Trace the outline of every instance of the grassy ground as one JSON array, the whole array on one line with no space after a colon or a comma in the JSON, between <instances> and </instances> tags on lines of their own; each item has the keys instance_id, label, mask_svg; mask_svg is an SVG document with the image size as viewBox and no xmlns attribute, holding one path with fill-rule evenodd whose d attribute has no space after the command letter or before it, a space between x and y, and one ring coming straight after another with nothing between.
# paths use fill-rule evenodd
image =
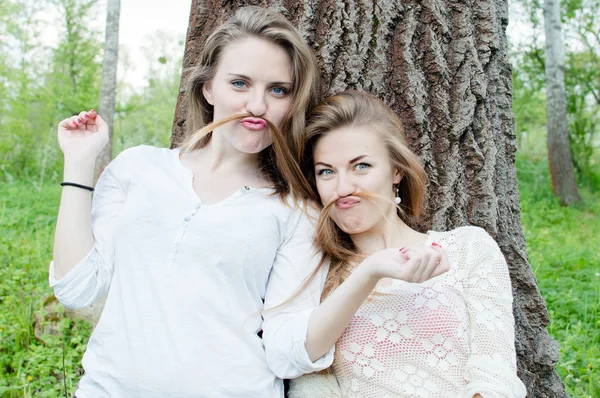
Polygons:
<instances>
[{"instance_id":1,"label":"grassy ground","mask_svg":"<svg viewBox=\"0 0 600 398\"><path fill-rule=\"evenodd\" d=\"M547 163L544 158L518 157L517 165L522 211L522 222L527 242L529 260L537 278L541 292L546 301L551 321L548 331L560 344L560 359L557 368L570 396L577 397L600 397L600 193L593 195L585 188L580 190L586 205L580 208L562 208L552 195Z\"/></svg>"},{"instance_id":2,"label":"grassy ground","mask_svg":"<svg viewBox=\"0 0 600 398\"><path fill-rule=\"evenodd\" d=\"M0 184L0 274L0 397L65 397L65 390L72 393L81 374L80 362L90 331L89 326L80 321L74 322L62 315L62 307L55 305L43 305L51 302L52 293L47 281L47 272L51 254L54 227L61 186L48 185L38 189L29 183L16 183L12 185Z\"/></svg>"},{"instance_id":3,"label":"grassy ground","mask_svg":"<svg viewBox=\"0 0 600 398\"><path fill-rule=\"evenodd\" d=\"M0 183L0 397L63 397L72 393L81 374L80 362L90 331L89 326L80 321L74 322L62 316L62 309L53 303L47 281L47 270L51 255L52 237L60 190L58 185L37 186L26 182L16 182L12 184ZM593 196L588 190L582 190L587 206L577 209L562 208L552 196L545 159L528 156L518 158L518 171L522 201L523 225L528 244L529 259L538 279L541 291L547 302L551 320L549 331L561 343L561 358L557 367L570 395L576 397L600 397L600 195Z\"/></svg>"}]
</instances>

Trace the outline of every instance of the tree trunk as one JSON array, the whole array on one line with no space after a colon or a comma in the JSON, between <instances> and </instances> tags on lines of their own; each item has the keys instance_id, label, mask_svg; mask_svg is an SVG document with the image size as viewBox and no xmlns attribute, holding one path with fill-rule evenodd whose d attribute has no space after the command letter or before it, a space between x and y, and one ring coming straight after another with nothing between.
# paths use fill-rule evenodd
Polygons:
<instances>
[{"instance_id":1,"label":"tree trunk","mask_svg":"<svg viewBox=\"0 0 600 398\"><path fill-rule=\"evenodd\" d=\"M549 321L545 304L528 261L520 217L520 207L515 164L516 138L511 102L512 83L505 31L508 21L508 0L402 0L358 1L308 0L241 1L193 0L184 61L184 70L194 65L207 35L239 6L252 4L269 6L285 15L298 26L317 54L324 82L324 95L351 88L374 93L387 102L403 120L412 149L420 156L430 178L425 216L420 227L424 229L446 230L469 224L481 226L496 238L507 259L512 279L519 376L526 385L530 397L566 397L564 387L554 368L558 355L558 344L550 338L545 328ZM172 146L178 145L184 134L185 114L182 84L173 127Z\"/></svg>"},{"instance_id":2,"label":"tree trunk","mask_svg":"<svg viewBox=\"0 0 600 398\"><path fill-rule=\"evenodd\" d=\"M99 108L98 112L109 126L109 141L97 159L95 172L96 181L104 169L112 159L112 144L114 117L116 98L117 75L118 53L118 44L120 13L120 0L107 0L107 11L105 37L103 66L102 71L102 79Z\"/></svg>"},{"instance_id":3,"label":"tree trunk","mask_svg":"<svg viewBox=\"0 0 600 398\"><path fill-rule=\"evenodd\" d=\"M112 159L112 143L117 80L118 42L120 15L120 0L107 0L107 10L104 53L100 99L98 112L108 125L109 129L109 142L98 157L96 161L95 170L95 182L102 172ZM106 296L88 307L76 310L66 310L66 314L71 317L81 318L89 322L94 328L97 323L103 310Z\"/></svg>"},{"instance_id":4,"label":"tree trunk","mask_svg":"<svg viewBox=\"0 0 600 398\"><path fill-rule=\"evenodd\" d=\"M546 0L543 7L546 44L546 59L545 63L548 119L547 124L547 143L549 166L554 194L559 197L561 204L570 206L582 202L581 198L578 192L573 169L572 155L570 149L567 123L566 94L564 76L563 46L560 9L560 0Z\"/></svg>"}]
</instances>

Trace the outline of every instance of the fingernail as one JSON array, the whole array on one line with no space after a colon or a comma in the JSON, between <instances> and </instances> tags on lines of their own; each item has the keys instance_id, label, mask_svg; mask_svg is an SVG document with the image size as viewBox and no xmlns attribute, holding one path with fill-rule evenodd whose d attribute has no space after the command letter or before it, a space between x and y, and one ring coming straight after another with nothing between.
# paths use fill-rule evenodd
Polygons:
<instances>
[{"instance_id":1,"label":"fingernail","mask_svg":"<svg viewBox=\"0 0 600 398\"><path fill-rule=\"evenodd\" d=\"M431 245L435 247L439 247L442 248L442 246L435 242L431 242L433 243Z\"/></svg>"},{"instance_id":2,"label":"fingernail","mask_svg":"<svg viewBox=\"0 0 600 398\"><path fill-rule=\"evenodd\" d=\"M86 119L89 118L89 114L87 112L82 116Z\"/></svg>"},{"instance_id":3,"label":"fingernail","mask_svg":"<svg viewBox=\"0 0 600 398\"><path fill-rule=\"evenodd\" d=\"M71 122L75 125L73 126L77 126L77 123L74 121Z\"/></svg>"},{"instance_id":4,"label":"fingernail","mask_svg":"<svg viewBox=\"0 0 600 398\"><path fill-rule=\"evenodd\" d=\"M77 119L78 123L82 124L80 123L82 123L82 119L80 118Z\"/></svg>"}]
</instances>

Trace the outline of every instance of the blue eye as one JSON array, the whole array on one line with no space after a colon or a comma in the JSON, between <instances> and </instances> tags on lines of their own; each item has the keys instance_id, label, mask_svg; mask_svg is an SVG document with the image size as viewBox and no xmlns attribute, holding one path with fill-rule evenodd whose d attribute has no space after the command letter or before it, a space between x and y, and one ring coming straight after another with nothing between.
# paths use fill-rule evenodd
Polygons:
<instances>
[{"instance_id":1,"label":"blue eye","mask_svg":"<svg viewBox=\"0 0 600 398\"><path fill-rule=\"evenodd\" d=\"M328 176L333 174L333 171L329 169L320 169L317 174L320 176Z\"/></svg>"},{"instance_id":2,"label":"blue eye","mask_svg":"<svg viewBox=\"0 0 600 398\"><path fill-rule=\"evenodd\" d=\"M243 81L239 80L236 80L232 82L232 85L237 88L244 88L246 85L247 84Z\"/></svg>"},{"instance_id":3,"label":"blue eye","mask_svg":"<svg viewBox=\"0 0 600 398\"><path fill-rule=\"evenodd\" d=\"M287 94L288 93L286 89L282 87L274 87L272 90L275 95L279 96L283 96Z\"/></svg>"},{"instance_id":4,"label":"blue eye","mask_svg":"<svg viewBox=\"0 0 600 398\"><path fill-rule=\"evenodd\" d=\"M360 163L355 166L356 171L357 170L360 171L364 171L371 167L371 165L366 163Z\"/></svg>"}]
</instances>

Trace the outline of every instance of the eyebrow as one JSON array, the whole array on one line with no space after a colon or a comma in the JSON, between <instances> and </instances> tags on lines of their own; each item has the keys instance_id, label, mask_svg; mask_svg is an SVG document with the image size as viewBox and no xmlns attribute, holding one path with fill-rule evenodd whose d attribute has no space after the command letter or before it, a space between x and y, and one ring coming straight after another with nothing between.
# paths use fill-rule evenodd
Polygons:
<instances>
[{"instance_id":1,"label":"eyebrow","mask_svg":"<svg viewBox=\"0 0 600 398\"><path fill-rule=\"evenodd\" d=\"M362 159L363 158L369 156L365 154L366 155L361 155L350 160L348 163L349 164L355 163L357 161ZM322 162L316 162L315 165L320 165L331 168L333 167L332 165Z\"/></svg>"},{"instance_id":2,"label":"eyebrow","mask_svg":"<svg viewBox=\"0 0 600 398\"><path fill-rule=\"evenodd\" d=\"M352 159L347 163L351 164L354 163L359 160L363 158L369 156L365 154L366 155L361 155Z\"/></svg>"},{"instance_id":3,"label":"eyebrow","mask_svg":"<svg viewBox=\"0 0 600 398\"><path fill-rule=\"evenodd\" d=\"M240 78L246 80L253 80L248 76L244 75L235 73L228 73L227 75ZM287 82L283 81L282 82L276 81L277 82L272 82L269 84L274 85L287 85L291 86L292 84L291 82Z\"/></svg>"}]
</instances>

